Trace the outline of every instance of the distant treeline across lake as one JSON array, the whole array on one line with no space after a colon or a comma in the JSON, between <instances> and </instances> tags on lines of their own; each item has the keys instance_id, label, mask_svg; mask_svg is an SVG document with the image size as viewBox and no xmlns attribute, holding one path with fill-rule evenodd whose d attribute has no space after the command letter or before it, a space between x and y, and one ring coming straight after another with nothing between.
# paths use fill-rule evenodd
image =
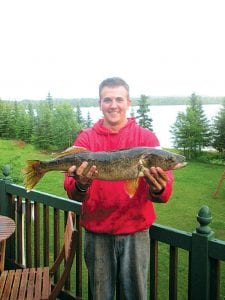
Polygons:
<instances>
[{"instance_id":1,"label":"distant treeline across lake","mask_svg":"<svg viewBox=\"0 0 225 300\"><path fill-rule=\"evenodd\" d=\"M148 96L148 101L149 105L157 106L160 105L184 105L188 104L189 98L190 100L191 95L189 96ZM69 99L59 98L55 98L53 99L55 103L61 103L63 102L70 103L75 106L78 105L82 107L90 107L97 106L98 104L98 98L75 98ZM200 99L203 105L204 104L222 104L223 100L225 97L215 97L203 96L196 94ZM140 100L140 97L133 97L131 96L133 106L138 105L138 101ZM30 100L23 100L20 102L30 102ZM41 101L44 99L40 100Z\"/></svg>"}]
</instances>

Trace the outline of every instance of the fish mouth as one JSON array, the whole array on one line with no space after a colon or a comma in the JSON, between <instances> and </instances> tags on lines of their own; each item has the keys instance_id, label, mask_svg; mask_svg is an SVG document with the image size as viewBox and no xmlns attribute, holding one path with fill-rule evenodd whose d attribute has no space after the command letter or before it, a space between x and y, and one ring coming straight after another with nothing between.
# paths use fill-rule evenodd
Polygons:
<instances>
[{"instance_id":1,"label":"fish mouth","mask_svg":"<svg viewBox=\"0 0 225 300\"><path fill-rule=\"evenodd\" d=\"M176 164L173 169L175 170L176 169L182 168L186 166L187 164L187 162L182 162L177 164Z\"/></svg>"}]
</instances>

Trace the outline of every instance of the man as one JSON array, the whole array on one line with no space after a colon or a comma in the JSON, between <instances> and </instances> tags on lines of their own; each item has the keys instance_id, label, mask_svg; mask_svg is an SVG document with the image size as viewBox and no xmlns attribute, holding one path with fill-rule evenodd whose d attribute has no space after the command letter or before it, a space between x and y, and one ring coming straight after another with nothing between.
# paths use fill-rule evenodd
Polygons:
<instances>
[{"instance_id":1,"label":"man","mask_svg":"<svg viewBox=\"0 0 225 300\"><path fill-rule=\"evenodd\" d=\"M83 162L80 166L74 166L69 169L64 184L69 197L83 202L82 207L81 223L85 230L85 237L84 254L90 278L91 291L94 299L105 300L112 300L114 296L116 279L118 273L124 296L128 300L143 300L147 299L146 285L150 251L149 246L149 228L155 220L155 214L152 202L167 202L171 195L173 179L171 172L164 172L160 167L151 167L150 170L145 170L145 177L141 178L134 196L130 198L124 190L125 181L102 181L94 178L98 171L95 165L91 167L88 173L84 177L84 171L87 166L87 162ZM126 114L131 103L129 95L129 87L123 79L116 77L104 80L99 87L99 105L104 117L97 122L92 128L82 130L75 141L74 145L83 147L91 151L102 151L141 146L158 147L159 141L153 132L138 125L134 118L127 118Z\"/></svg>"}]
</instances>

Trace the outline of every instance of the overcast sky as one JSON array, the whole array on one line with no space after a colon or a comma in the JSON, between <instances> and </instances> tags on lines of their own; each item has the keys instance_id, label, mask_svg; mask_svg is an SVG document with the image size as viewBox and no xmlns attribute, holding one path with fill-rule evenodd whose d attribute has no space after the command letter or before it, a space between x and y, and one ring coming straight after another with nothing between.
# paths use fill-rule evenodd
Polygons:
<instances>
[{"instance_id":1,"label":"overcast sky","mask_svg":"<svg viewBox=\"0 0 225 300\"><path fill-rule=\"evenodd\" d=\"M194 92L201 96L225 96L225 33L224 0L110 0L36 0L1 0L0 5L0 35L1 39L0 50L0 98L13 100L28 99L45 99L49 91L54 98L98 97L98 84L107 77L116 76L122 77L130 84L131 96L135 97L144 94L152 96L188 96Z\"/></svg>"}]
</instances>

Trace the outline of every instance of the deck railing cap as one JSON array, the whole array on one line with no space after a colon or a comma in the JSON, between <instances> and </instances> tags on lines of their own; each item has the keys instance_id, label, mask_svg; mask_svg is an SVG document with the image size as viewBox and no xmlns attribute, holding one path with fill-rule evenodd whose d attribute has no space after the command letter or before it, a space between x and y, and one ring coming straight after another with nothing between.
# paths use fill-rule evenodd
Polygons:
<instances>
[{"instance_id":1,"label":"deck railing cap","mask_svg":"<svg viewBox=\"0 0 225 300\"><path fill-rule=\"evenodd\" d=\"M211 213L209 207L205 205L203 205L199 211L197 215L197 221L198 221L200 225L196 228L196 232L202 234L207 234L207 235L211 233L212 231L209 225L211 223L212 219Z\"/></svg>"},{"instance_id":2,"label":"deck railing cap","mask_svg":"<svg viewBox=\"0 0 225 300\"><path fill-rule=\"evenodd\" d=\"M12 177L10 176L10 172L11 170L10 165L7 164L3 166L2 169L2 173L4 177L2 179L8 182L12 182Z\"/></svg>"}]
</instances>

